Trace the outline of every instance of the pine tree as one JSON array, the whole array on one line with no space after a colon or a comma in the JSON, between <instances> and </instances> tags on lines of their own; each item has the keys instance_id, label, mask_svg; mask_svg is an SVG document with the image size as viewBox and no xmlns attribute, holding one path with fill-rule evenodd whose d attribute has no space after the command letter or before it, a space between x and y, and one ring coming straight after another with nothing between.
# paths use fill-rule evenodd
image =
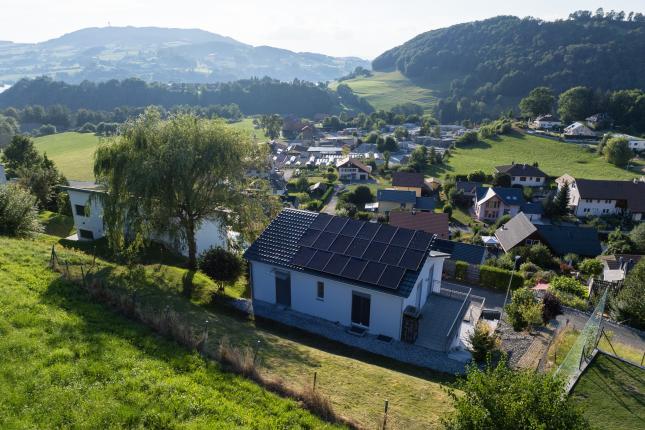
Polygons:
<instances>
[{"instance_id":1,"label":"pine tree","mask_svg":"<svg viewBox=\"0 0 645 430\"><path fill-rule=\"evenodd\" d=\"M557 215L562 216L566 215L568 213L569 209L570 190L569 185L566 181L563 186L559 190L553 202L556 210Z\"/></svg>"}]
</instances>

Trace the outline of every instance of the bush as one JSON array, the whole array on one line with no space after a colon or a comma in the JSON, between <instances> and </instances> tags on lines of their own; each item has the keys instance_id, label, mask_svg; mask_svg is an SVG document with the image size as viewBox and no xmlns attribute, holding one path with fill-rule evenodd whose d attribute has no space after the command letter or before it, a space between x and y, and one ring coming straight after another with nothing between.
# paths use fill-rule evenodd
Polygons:
<instances>
[{"instance_id":1,"label":"bush","mask_svg":"<svg viewBox=\"0 0 645 430\"><path fill-rule=\"evenodd\" d=\"M0 234L11 236L29 236L37 232L42 231L42 227L39 222L37 207L37 199L24 188L16 184L0 185Z\"/></svg>"},{"instance_id":2,"label":"bush","mask_svg":"<svg viewBox=\"0 0 645 430\"><path fill-rule=\"evenodd\" d=\"M542 323L542 304L537 301L532 291L527 288L521 288L513 292L512 297L512 301L506 307L507 318L515 331L519 331Z\"/></svg>"},{"instance_id":3,"label":"bush","mask_svg":"<svg viewBox=\"0 0 645 430\"><path fill-rule=\"evenodd\" d=\"M484 265L480 267L480 285L484 287L505 291L509 283L511 276L511 271L491 266ZM514 289L520 288L524 283L524 278L521 274L515 273L513 276L511 284L511 288Z\"/></svg>"},{"instance_id":4,"label":"bush","mask_svg":"<svg viewBox=\"0 0 645 430\"><path fill-rule=\"evenodd\" d=\"M455 279L459 280L460 281L465 281L466 277L466 272L469 265L465 262L461 261L457 261L455 265Z\"/></svg>"},{"instance_id":5,"label":"bush","mask_svg":"<svg viewBox=\"0 0 645 430\"><path fill-rule=\"evenodd\" d=\"M562 313L561 309L561 305L560 301L557 296L552 293L548 291L543 295L542 306L543 304L542 313L542 319L545 324L549 321L553 319L558 315Z\"/></svg>"},{"instance_id":6,"label":"bush","mask_svg":"<svg viewBox=\"0 0 645 430\"><path fill-rule=\"evenodd\" d=\"M453 209L451 205L447 205L443 207L443 212L448 214L450 218L451 216L452 218Z\"/></svg>"},{"instance_id":7,"label":"bush","mask_svg":"<svg viewBox=\"0 0 645 430\"><path fill-rule=\"evenodd\" d=\"M471 343L473 359L479 363L483 362L486 358L498 345L499 341L497 336L491 330L489 325L484 321L480 320L475 327L475 328L469 337L470 344Z\"/></svg>"},{"instance_id":8,"label":"bush","mask_svg":"<svg viewBox=\"0 0 645 430\"><path fill-rule=\"evenodd\" d=\"M579 268L582 273L590 277L596 277L603 273L604 266L602 262L597 259L586 259L580 264Z\"/></svg>"},{"instance_id":9,"label":"bush","mask_svg":"<svg viewBox=\"0 0 645 430\"><path fill-rule=\"evenodd\" d=\"M235 254L218 247L209 249L200 255L198 262L199 269L212 279L219 284L219 290L223 291L225 286L234 283L242 275L244 268L243 261Z\"/></svg>"},{"instance_id":10,"label":"bush","mask_svg":"<svg viewBox=\"0 0 645 430\"><path fill-rule=\"evenodd\" d=\"M324 206L323 200L319 200L315 199L316 200L311 200L304 204L304 208L307 210L314 211L321 211Z\"/></svg>"},{"instance_id":11,"label":"bush","mask_svg":"<svg viewBox=\"0 0 645 430\"><path fill-rule=\"evenodd\" d=\"M627 275L623 287L611 301L611 311L613 317L619 320L627 322L631 326L641 329L645 329L645 260L641 260Z\"/></svg>"},{"instance_id":12,"label":"bush","mask_svg":"<svg viewBox=\"0 0 645 430\"><path fill-rule=\"evenodd\" d=\"M557 276L550 282L550 288L555 291L573 295L578 297L584 299L588 296L586 287L576 280L570 277L564 276Z\"/></svg>"}]
</instances>

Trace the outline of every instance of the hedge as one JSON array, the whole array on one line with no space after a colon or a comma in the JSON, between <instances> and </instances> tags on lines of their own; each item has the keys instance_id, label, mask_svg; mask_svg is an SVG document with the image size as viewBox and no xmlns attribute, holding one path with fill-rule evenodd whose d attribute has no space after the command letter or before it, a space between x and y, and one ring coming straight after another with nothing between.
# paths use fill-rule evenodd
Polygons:
<instances>
[{"instance_id":1,"label":"hedge","mask_svg":"<svg viewBox=\"0 0 645 430\"><path fill-rule=\"evenodd\" d=\"M455 265L455 279L456 279L460 281L465 281L466 279L466 272L469 265L465 262L461 261L457 261Z\"/></svg>"},{"instance_id":2,"label":"hedge","mask_svg":"<svg viewBox=\"0 0 645 430\"><path fill-rule=\"evenodd\" d=\"M505 291L507 287L511 276L511 271L491 266L482 265L480 268L480 285L484 287ZM516 289L522 287L525 281L522 275L516 272L513 276L511 287L512 289Z\"/></svg>"}]
</instances>

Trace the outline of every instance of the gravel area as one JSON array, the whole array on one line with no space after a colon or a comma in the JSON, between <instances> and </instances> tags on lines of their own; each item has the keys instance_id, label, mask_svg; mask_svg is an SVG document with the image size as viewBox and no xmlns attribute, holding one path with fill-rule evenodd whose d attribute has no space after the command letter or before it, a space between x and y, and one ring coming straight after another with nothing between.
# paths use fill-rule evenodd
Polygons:
<instances>
[{"instance_id":1,"label":"gravel area","mask_svg":"<svg viewBox=\"0 0 645 430\"><path fill-rule=\"evenodd\" d=\"M523 355L527 352L534 340L534 336L524 332L515 332L510 324L503 320L499 322L497 329L497 333L500 337L501 341L501 345L500 349L508 354L508 362L510 367L516 367Z\"/></svg>"},{"instance_id":2,"label":"gravel area","mask_svg":"<svg viewBox=\"0 0 645 430\"><path fill-rule=\"evenodd\" d=\"M320 335L329 339L403 362L451 374L463 374L465 370L465 362L455 360L446 353L431 350L423 347L394 340L387 342L379 340L373 335L356 336L346 332L346 328L331 322L315 317L279 307L268 303L257 301L253 304L250 300L238 299L231 302L232 306L246 313L255 315L272 320Z\"/></svg>"}]
</instances>

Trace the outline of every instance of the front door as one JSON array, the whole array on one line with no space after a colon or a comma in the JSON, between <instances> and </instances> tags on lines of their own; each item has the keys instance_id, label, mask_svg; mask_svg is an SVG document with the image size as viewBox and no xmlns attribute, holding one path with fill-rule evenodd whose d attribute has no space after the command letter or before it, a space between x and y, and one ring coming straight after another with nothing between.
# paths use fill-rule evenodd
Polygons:
<instances>
[{"instance_id":1,"label":"front door","mask_svg":"<svg viewBox=\"0 0 645 430\"><path fill-rule=\"evenodd\" d=\"M370 296L354 292L352 296L352 313L351 318L352 324L359 325L365 327L369 327L370 319L370 309L371 301Z\"/></svg>"},{"instance_id":2,"label":"front door","mask_svg":"<svg viewBox=\"0 0 645 430\"><path fill-rule=\"evenodd\" d=\"M291 292L290 273L276 272L275 277L276 299L276 303L287 307L291 307Z\"/></svg>"}]
</instances>

